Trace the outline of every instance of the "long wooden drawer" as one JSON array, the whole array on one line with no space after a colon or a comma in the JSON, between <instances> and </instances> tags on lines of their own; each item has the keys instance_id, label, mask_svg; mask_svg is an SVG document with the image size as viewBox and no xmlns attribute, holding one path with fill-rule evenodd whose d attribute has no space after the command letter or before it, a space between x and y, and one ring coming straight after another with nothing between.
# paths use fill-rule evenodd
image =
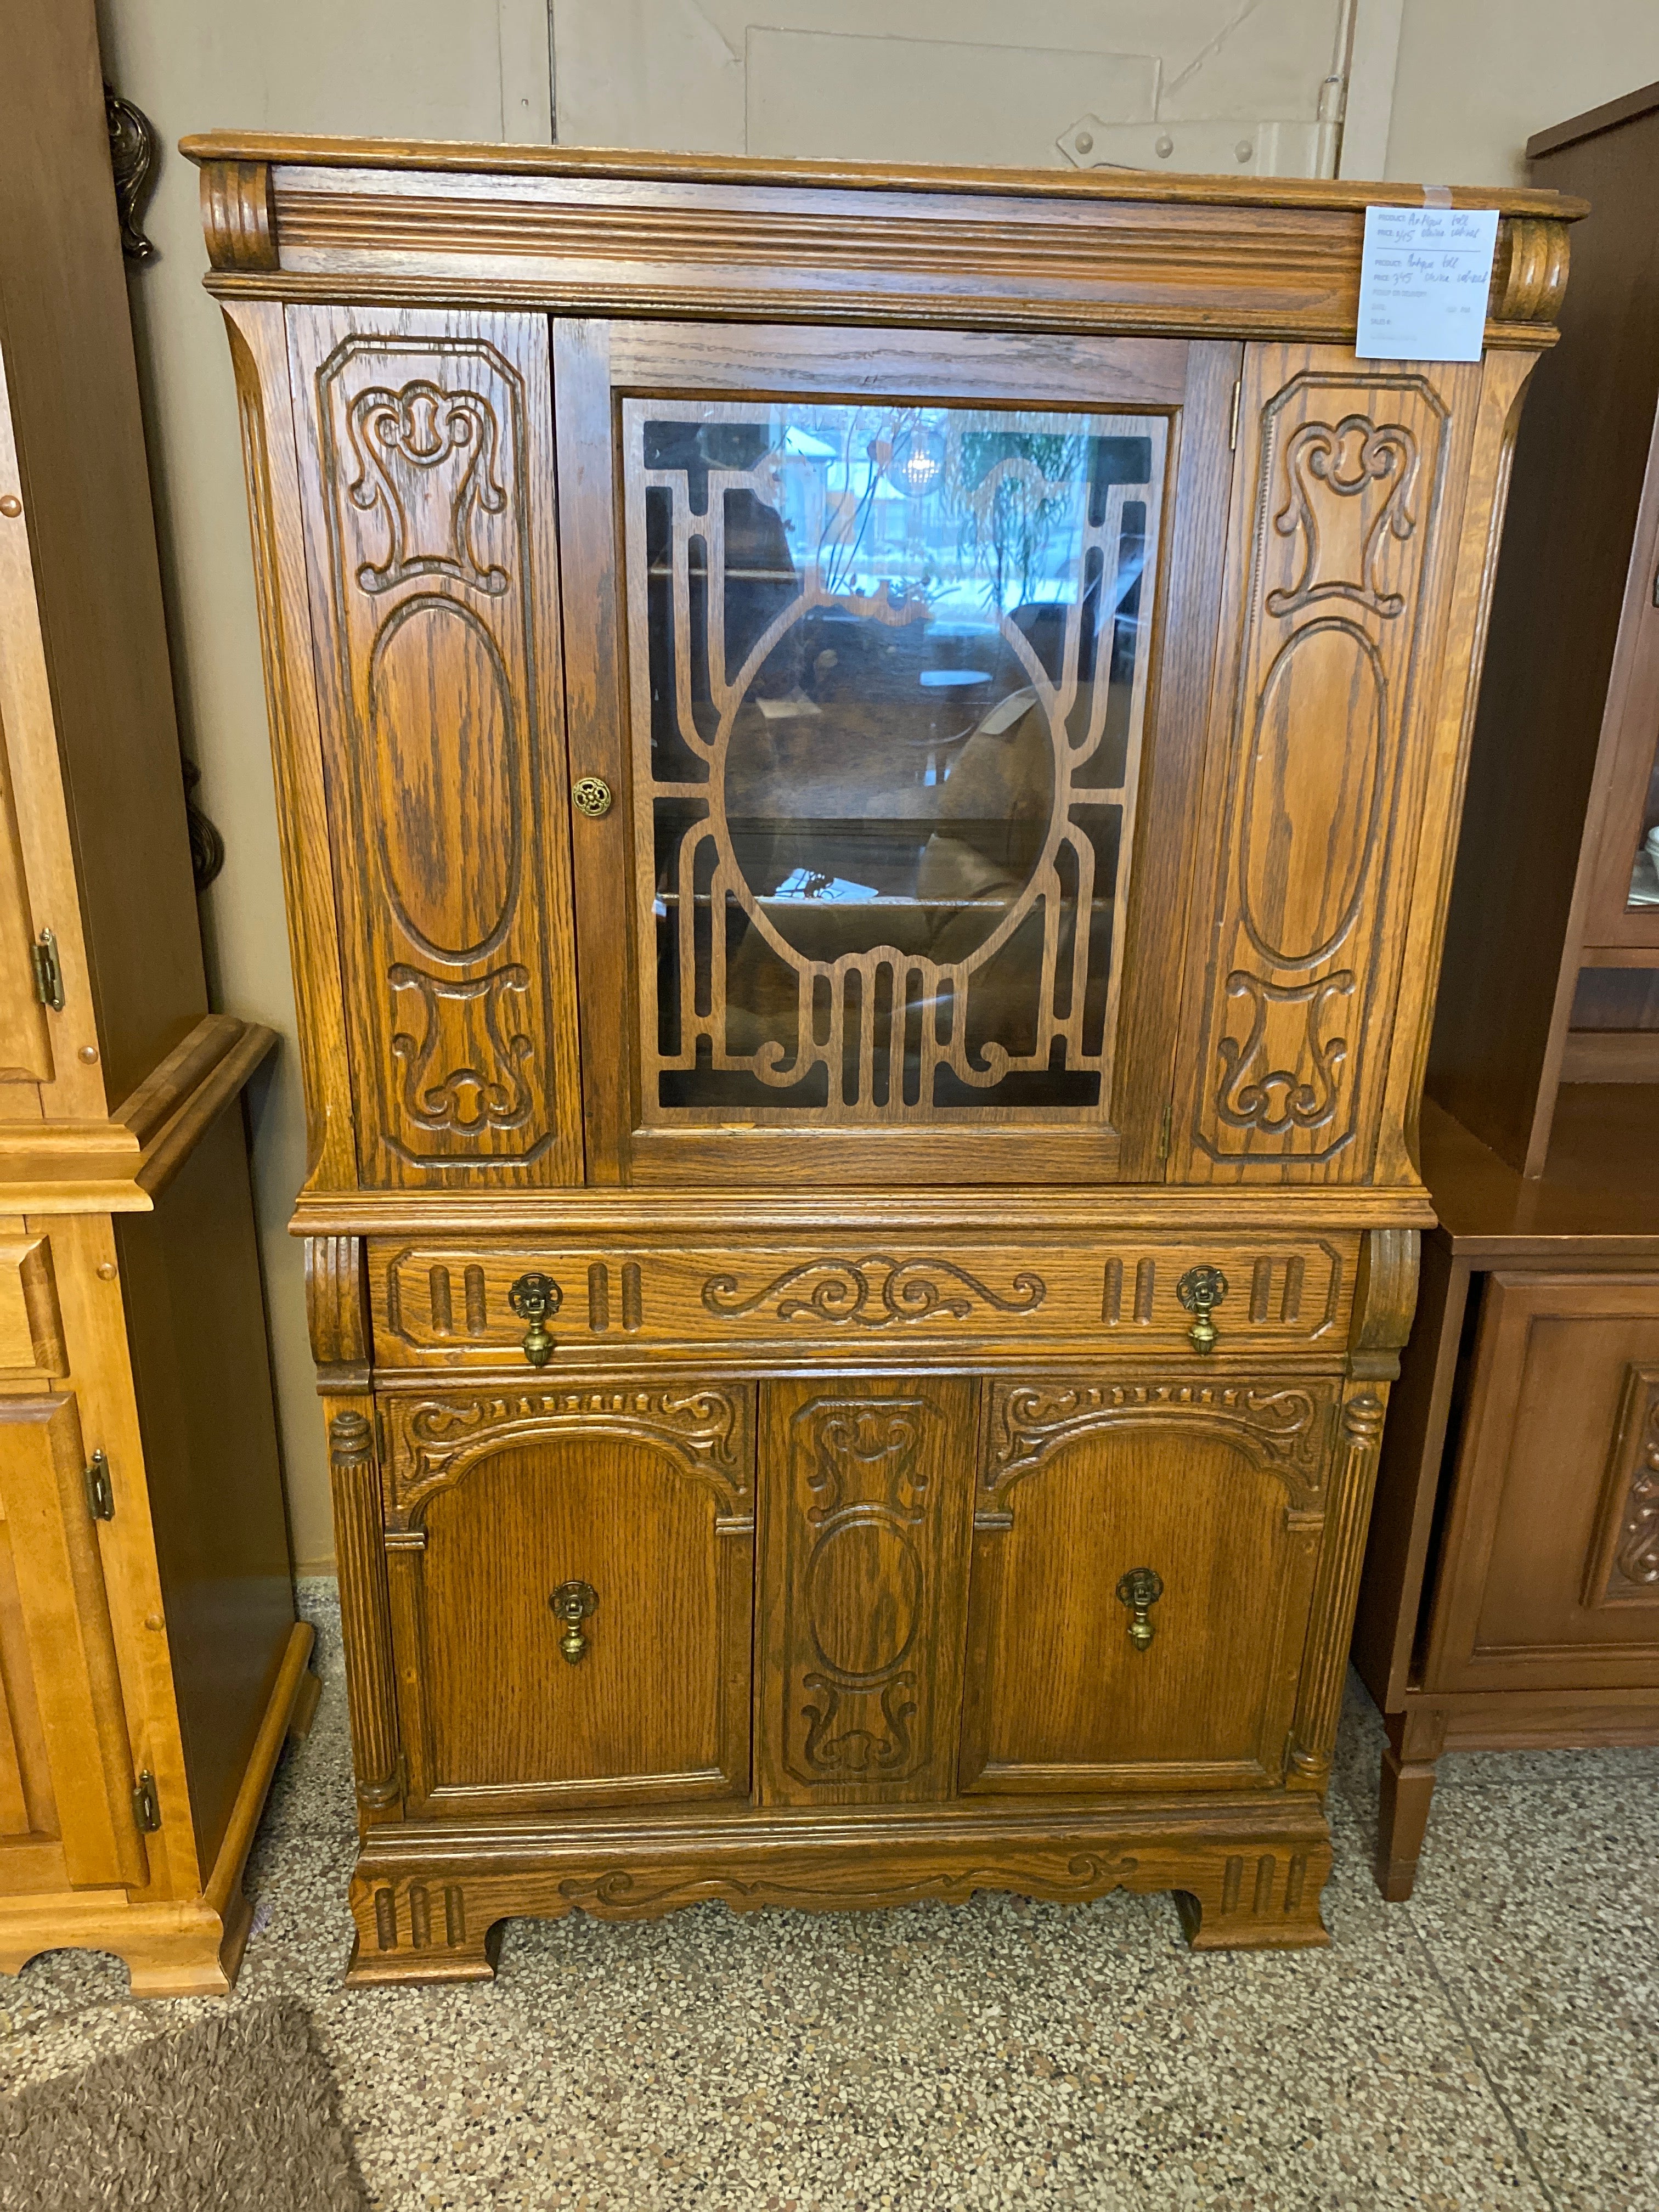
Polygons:
<instances>
[{"instance_id":1,"label":"long wooden drawer","mask_svg":"<svg viewBox=\"0 0 1659 2212\"><path fill-rule=\"evenodd\" d=\"M792 1249L772 1244L586 1249L520 1241L370 1239L368 1253L377 1367L500 1367L517 1361L526 1326L509 1304L510 1286L527 1272L546 1275L557 1288L557 1308L546 1324L556 1342L550 1373L568 1359L637 1359L642 1352L695 1352L739 1358L910 1358L920 1345L998 1358L1044 1353L1198 1355L1190 1344L1194 1315L1182 1305L1178 1285L1188 1269L1218 1267L1227 1286L1213 1313L1218 1351L1340 1355L1346 1345L1358 1237L1350 1231L1327 1237L1233 1234L1215 1241L1173 1235L1091 1243L933 1237L924 1243Z\"/></svg>"}]
</instances>

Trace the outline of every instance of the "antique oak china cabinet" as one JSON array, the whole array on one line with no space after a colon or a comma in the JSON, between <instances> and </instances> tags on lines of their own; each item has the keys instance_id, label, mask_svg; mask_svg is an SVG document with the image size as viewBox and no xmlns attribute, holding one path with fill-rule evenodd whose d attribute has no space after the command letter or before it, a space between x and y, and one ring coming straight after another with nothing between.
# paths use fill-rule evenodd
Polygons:
<instances>
[{"instance_id":1,"label":"antique oak china cabinet","mask_svg":"<svg viewBox=\"0 0 1659 2212\"><path fill-rule=\"evenodd\" d=\"M1330 1843L1322 1805L1380 1434L1430 1212L1411 1148L1483 618L1518 401L1565 282L1570 201L1505 194L1481 362L1364 362L1353 351L1363 209L1383 187L930 170L219 136L191 141L242 412L312 1128L299 1214L330 1441L360 1817L354 1980L486 1977L507 1915L649 1916L706 1897L745 1907L1171 1889L1199 1946L1318 1944Z\"/></svg>"}]
</instances>

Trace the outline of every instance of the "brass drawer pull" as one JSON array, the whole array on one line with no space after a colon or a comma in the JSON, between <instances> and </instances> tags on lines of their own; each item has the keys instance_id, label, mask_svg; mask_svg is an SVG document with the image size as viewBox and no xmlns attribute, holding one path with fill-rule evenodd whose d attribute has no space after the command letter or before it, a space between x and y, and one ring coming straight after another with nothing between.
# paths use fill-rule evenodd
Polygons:
<instances>
[{"instance_id":1,"label":"brass drawer pull","mask_svg":"<svg viewBox=\"0 0 1659 2212\"><path fill-rule=\"evenodd\" d=\"M1211 1317L1212 1309L1224 1301L1228 1289L1227 1279L1219 1268L1209 1265L1189 1268L1176 1283L1177 1297L1182 1307L1194 1316L1189 1334L1195 1352L1206 1355L1212 1350L1218 1336Z\"/></svg>"},{"instance_id":2,"label":"brass drawer pull","mask_svg":"<svg viewBox=\"0 0 1659 2212\"><path fill-rule=\"evenodd\" d=\"M599 1601L595 1590L583 1581L574 1580L560 1584L548 1601L556 1617L565 1624L565 1631L560 1640L560 1648L566 1662L574 1665L585 1656L588 1640L580 1625L595 1612Z\"/></svg>"},{"instance_id":3,"label":"brass drawer pull","mask_svg":"<svg viewBox=\"0 0 1659 2212\"><path fill-rule=\"evenodd\" d=\"M1155 1627L1149 1617L1149 1610L1162 1596L1164 1586L1157 1572L1149 1567L1138 1567L1125 1573L1117 1582L1115 1594L1119 1601L1132 1610L1127 1635L1136 1651L1144 1653L1154 1639Z\"/></svg>"},{"instance_id":4,"label":"brass drawer pull","mask_svg":"<svg viewBox=\"0 0 1659 2212\"><path fill-rule=\"evenodd\" d=\"M611 788L605 779L595 775L586 775L576 780L572 787L573 800L578 811L591 818L600 818L609 812L613 803Z\"/></svg>"},{"instance_id":5,"label":"brass drawer pull","mask_svg":"<svg viewBox=\"0 0 1659 2212\"><path fill-rule=\"evenodd\" d=\"M526 1360L538 1369L547 1363L555 1347L555 1341L544 1325L547 1319L559 1310L562 1295L557 1284L544 1273L532 1272L517 1278L508 1291L508 1302L514 1312L530 1324L521 1342Z\"/></svg>"}]
</instances>

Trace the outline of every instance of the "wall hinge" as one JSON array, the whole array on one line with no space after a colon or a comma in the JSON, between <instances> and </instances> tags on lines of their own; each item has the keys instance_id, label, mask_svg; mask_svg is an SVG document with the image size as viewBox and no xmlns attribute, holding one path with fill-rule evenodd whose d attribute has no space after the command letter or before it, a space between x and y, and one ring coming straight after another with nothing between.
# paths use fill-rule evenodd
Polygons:
<instances>
[{"instance_id":1,"label":"wall hinge","mask_svg":"<svg viewBox=\"0 0 1659 2212\"><path fill-rule=\"evenodd\" d=\"M161 1827L161 1817L156 1783L153 1773L145 1769L139 1775L132 1792L132 1806L136 1824L143 1832L155 1832Z\"/></svg>"},{"instance_id":2,"label":"wall hinge","mask_svg":"<svg viewBox=\"0 0 1659 2212\"><path fill-rule=\"evenodd\" d=\"M50 928L42 928L31 949L36 994L41 1004L53 1011L62 1011L65 1003L62 970L55 936Z\"/></svg>"},{"instance_id":3,"label":"wall hinge","mask_svg":"<svg viewBox=\"0 0 1659 2212\"><path fill-rule=\"evenodd\" d=\"M83 1471L89 1513L96 1519L109 1521L114 1517L115 1504L109 1464L102 1448L93 1452L90 1462Z\"/></svg>"},{"instance_id":4,"label":"wall hinge","mask_svg":"<svg viewBox=\"0 0 1659 2212\"><path fill-rule=\"evenodd\" d=\"M1232 393L1229 438L1229 451L1236 451L1237 447L1242 396L1242 377L1235 381Z\"/></svg>"},{"instance_id":5,"label":"wall hinge","mask_svg":"<svg viewBox=\"0 0 1659 2212\"><path fill-rule=\"evenodd\" d=\"M1166 1103L1163 1111L1160 1129L1158 1157L1161 1162L1167 1162L1171 1148L1172 1118L1172 1103Z\"/></svg>"}]
</instances>

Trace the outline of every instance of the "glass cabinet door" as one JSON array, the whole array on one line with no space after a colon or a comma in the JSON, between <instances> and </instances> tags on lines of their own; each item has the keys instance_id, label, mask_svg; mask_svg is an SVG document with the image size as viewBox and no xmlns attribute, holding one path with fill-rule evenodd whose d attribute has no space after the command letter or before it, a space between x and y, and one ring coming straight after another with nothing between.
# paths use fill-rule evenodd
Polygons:
<instances>
[{"instance_id":1,"label":"glass cabinet door","mask_svg":"<svg viewBox=\"0 0 1659 2212\"><path fill-rule=\"evenodd\" d=\"M871 1173L1005 1174L975 1149L980 1132L1046 1132L1097 1176L1121 1172L1126 990L1153 735L1182 410L1169 404L1170 373L1194 349L1139 343L1129 352L1165 360L1138 405L1133 359L1101 385L1072 345L978 340L981 393L928 392L939 353L915 340L914 383L836 397L842 333L816 335L817 382L734 333L723 377L667 375L647 394L613 386L629 763L633 786L633 928L638 1137L719 1141L737 1179L790 1160L860 1174L856 1138L909 1133L920 1145L862 1149ZM846 1139L828 1151L790 1140L831 1133Z\"/></svg>"}]
</instances>

